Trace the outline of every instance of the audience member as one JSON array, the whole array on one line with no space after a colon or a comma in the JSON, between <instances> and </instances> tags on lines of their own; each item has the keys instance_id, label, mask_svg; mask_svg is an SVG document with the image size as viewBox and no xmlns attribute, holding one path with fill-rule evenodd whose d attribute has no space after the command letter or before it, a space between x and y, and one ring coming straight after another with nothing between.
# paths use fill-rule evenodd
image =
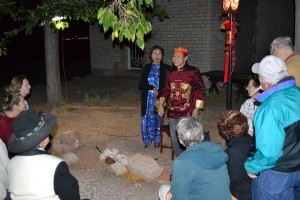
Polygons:
<instances>
[{"instance_id":1,"label":"audience member","mask_svg":"<svg viewBox=\"0 0 300 200\"><path fill-rule=\"evenodd\" d=\"M253 136L253 119L255 111L258 109L259 104L260 103L255 100L255 97L261 93L260 90L260 84L258 78L251 76L250 75L248 84L246 88L248 95L252 98L247 99L242 105L240 109L240 112L244 114L247 117L249 130L248 129L248 134L252 136Z\"/></svg>"},{"instance_id":2,"label":"audience member","mask_svg":"<svg viewBox=\"0 0 300 200\"><path fill-rule=\"evenodd\" d=\"M261 85L265 91L255 98L262 103L255 114L254 119L256 146L257 150L254 155L246 160L245 167L249 177L253 178L252 185L252 199L300 199L300 139L299 135L300 125L300 88L295 86L296 82L295 77L288 77L288 75L284 61L274 55L270 55L263 58L261 62L257 63L252 66L252 71L258 74Z\"/></svg>"},{"instance_id":3,"label":"audience member","mask_svg":"<svg viewBox=\"0 0 300 200\"><path fill-rule=\"evenodd\" d=\"M73 200L80 200L78 181L70 174L67 164L62 159L48 154L44 149L49 141L48 137L56 123L56 117L52 115L45 116L37 114L32 111L22 113L17 117L12 126L13 132L8 144L8 150L19 155L13 157L7 167L8 173L9 191L12 199L50 199Z\"/></svg>"},{"instance_id":4,"label":"audience member","mask_svg":"<svg viewBox=\"0 0 300 200\"><path fill-rule=\"evenodd\" d=\"M219 145L208 142L202 142L204 137L203 132L203 127L198 119L191 117L183 117L178 123L176 127L180 143L184 145L187 149L178 157L175 160L173 164L171 185L162 185L159 191L159 196L161 200L207 200L230 200L231 196L229 188L229 180L226 163L228 159L228 157L224 151Z\"/></svg>"},{"instance_id":5,"label":"audience member","mask_svg":"<svg viewBox=\"0 0 300 200\"><path fill-rule=\"evenodd\" d=\"M205 86L202 79L199 69L191 66L187 64L188 54L187 49L183 46L179 46L174 49L173 59L173 63L176 68L171 69L167 75L165 85L163 89L160 94L160 99L158 109L158 114L163 117L164 111L163 105L169 99L169 104L168 115L173 147L174 147L175 156L178 157L184 149L180 144L176 132L176 125L181 117L191 116L198 117L199 113L199 109L203 108L205 97Z\"/></svg>"},{"instance_id":6,"label":"audience member","mask_svg":"<svg viewBox=\"0 0 300 200\"><path fill-rule=\"evenodd\" d=\"M7 145L9 139L12 133L12 129L11 126L16 117L25 110L26 102L26 101L22 95L18 92L14 93L10 93L3 97L3 108L4 108L0 113L0 137L5 144Z\"/></svg>"},{"instance_id":7,"label":"audience member","mask_svg":"<svg viewBox=\"0 0 300 200\"><path fill-rule=\"evenodd\" d=\"M166 75L170 67L163 63L164 51L162 47L156 45L151 48L149 57L152 62L147 64L142 68L141 72L139 86L142 92L141 95L141 124L142 136L145 147L154 142L154 147L157 148L160 146L160 129L159 131L160 123L159 124L160 118L156 112L155 114L155 106L156 98L158 97L159 93L163 87L165 82Z\"/></svg>"},{"instance_id":8,"label":"audience member","mask_svg":"<svg viewBox=\"0 0 300 200\"><path fill-rule=\"evenodd\" d=\"M270 46L270 54L278 57L285 61L287 69L288 75L291 76L295 77L296 81L296 85L300 87L300 52L294 52L294 47L290 37L278 37L273 40L273 41Z\"/></svg>"},{"instance_id":9,"label":"audience member","mask_svg":"<svg viewBox=\"0 0 300 200\"><path fill-rule=\"evenodd\" d=\"M227 164L230 181L230 189L233 199L244 200L252 200L251 189L251 184L252 180L248 176L244 168L244 164L247 159L249 150L250 150L252 142L252 137L248 134L248 125L246 116L241 113L241 112L233 110L229 110L222 113L219 119L218 123L218 127L220 135L226 139L227 143L227 148L225 152L228 154L228 160Z\"/></svg>"},{"instance_id":10,"label":"audience member","mask_svg":"<svg viewBox=\"0 0 300 200\"><path fill-rule=\"evenodd\" d=\"M8 182L7 171L6 167L7 167L9 161L8 154L6 147L2 140L0 138L0 199L10 199L5 197L7 197Z\"/></svg>"},{"instance_id":11,"label":"audience member","mask_svg":"<svg viewBox=\"0 0 300 200\"><path fill-rule=\"evenodd\" d=\"M23 75L18 75L12 78L10 85L5 88L5 89L7 93L11 93L20 92L22 96L26 99L30 92L31 87L27 78ZM26 104L26 110L29 110L29 106L27 101Z\"/></svg>"}]
</instances>

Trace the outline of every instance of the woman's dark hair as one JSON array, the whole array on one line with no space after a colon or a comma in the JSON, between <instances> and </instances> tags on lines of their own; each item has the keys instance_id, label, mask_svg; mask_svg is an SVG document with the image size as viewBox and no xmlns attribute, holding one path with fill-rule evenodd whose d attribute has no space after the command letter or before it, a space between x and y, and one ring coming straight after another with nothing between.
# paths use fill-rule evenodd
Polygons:
<instances>
[{"instance_id":1,"label":"woman's dark hair","mask_svg":"<svg viewBox=\"0 0 300 200\"><path fill-rule=\"evenodd\" d=\"M233 139L231 138L239 137L239 136L244 134L248 134L248 126L247 117L243 114L240 112L236 110L230 110L222 113L218 121L218 128L220 135L228 140Z\"/></svg>"},{"instance_id":2,"label":"woman's dark hair","mask_svg":"<svg viewBox=\"0 0 300 200\"><path fill-rule=\"evenodd\" d=\"M162 59L163 61L164 54L164 50L161 46L157 45L154 45L151 49L149 54L149 58L152 62L152 58L151 58L153 51L158 49L159 50L161 51L162 55Z\"/></svg>"},{"instance_id":3,"label":"woman's dark hair","mask_svg":"<svg viewBox=\"0 0 300 200\"><path fill-rule=\"evenodd\" d=\"M248 79L248 83L251 81L249 80L253 80L253 86L257 88L260 86L260 83L257 75L250 75Z\"/></svg>"}]
</instances>

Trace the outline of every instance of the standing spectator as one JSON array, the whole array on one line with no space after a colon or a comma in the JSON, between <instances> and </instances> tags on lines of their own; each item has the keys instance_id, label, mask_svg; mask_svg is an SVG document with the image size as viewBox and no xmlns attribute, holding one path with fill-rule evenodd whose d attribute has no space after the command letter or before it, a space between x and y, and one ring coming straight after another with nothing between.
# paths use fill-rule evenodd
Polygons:
<instances>
[{"instance_id":1,"label":"standing spectator","mask_svg":"<svg viewBox=\"0 0 300 200\"><path fill-rule=\"evenodd\" d=\"M37 114L31 111L24 112L17 117L12 126L13 132L8 144L8 149L10 152L18 154L18 155L12 158L7 167L8 174L9 190L12 199L50 199L73 200L80 200L78 181L70 174L67 164L60 158L50 155L44 150L49 142L49 138L48 137L56 123L56 117L52 115L45 116Z\"/></svg>"},{"instance_id":2,"label":"standing spectator","mask_svg":"<svg viewBox=\"0 0 300 200\"><path fill-rule=\"evenodd\" d=\"M25 75L18 75L12 78L10 85L5 88L5 89L7 93L20 92L22 96L26 99L30 93L31 86L30 85L28 80ZM27 100L26 103L26 110L29 110L29 106Z\"/></svg>"},{"instance_id":3,"label":"standing spectator","mask_svg":"<svg viewBox=\"0 0 300 200\"><path fill-rule=\"evenodd\" d=\"M174 49L173 59L173 63L175 67L167 74L165 85L160 95L161 95L158 108L158 114L163 117L164 111L163 105L169 99L169 106L168 115L173 147L174 147L175 156L178 157L184 148L179 144L178 137L176 131L176 125L181 117L191 116L198 117L199 113L199 109L203 108L205 97L205 86L202 79L199 68L194 67L187 64L188 54L187 49L183 46L179 46Z\"/></svg>"},{"instance_id":4,"label":"standing spectator","mask_svg":"<svg viewBox=\"0 0 300 200\"><path fill-rule=\"evenodd\" d=\"M227 143L227 148L225 152L228 154L228 159L227 166L230 179L230 191L234 198L232 199L245 200L252 200L251 189L251 184L252 180L248 176L244 168L244 164L248 156L247 156L252 144L252 138L248 133L248 124L246 116L241 113L241 112L233 110L229 110L222 113L219 119L218 123L218 127L220 135L226 139Z\"/></svg>"},{"instance_id":5,"label":"standing spectator","mask_svg":"<svg viewBox=\"0 0 300 200\"><path fill-rule=\"evenodd\" d=\"M296 81L296 85L300 87L300 52L294 52L294 47L293 45L290 37L276 37L278 38L274 39L270 46L270 54L278 57L285 61L285 62L287 69L288 75L291 76L295 77Z\"/></svg>"},{"instance_id":6,"label":"standing spectator","mask_svg":"<svg viewBox=\"0 0 300 200\"><path fill-rule=\"evenodd\" d=\"M0 113L0 137L5 144L7 145L9 139L12 133L12 129L11 126L17 116L25 110L26 102L27 101L23 99L25 98L18 92L14 92L16 93L10 93L3 97L3 108L4 108Z\"/></svg>"},{"instance_id":7,"label":"standing spectator","mask_svg":"<svg viewBox=\"0 0 300 200\"><path fill-rule=\"evenodd\" d=\"M139 88L142 90L141 97L142 102L141 107L141 124L142 136L145 148L154 141L154 147L157 148L160 146L160 129L159 131L160 123L159 124L160 117L154 111L155 105L155 101L164 85L167 72L169 69L171 67L163 63L164 51L162 47L156 45L151 48L149 57L151 61L151 63L146 64L142 69L140 77Z\"/></svg>"},{"instance_id":8,"label":"standing spectator","mask_svg":"<svg viewBox=\"0 0 300 200\"><path fill-rule=\"evenodd\" d=\"M229 180L226 163L228 159L228 157L224 151L219 145L208 142L202 142L204 137L203 132L203 127L198 119L191 117L183 117L178 123L176 127L180 143L184 145L187 148L180 156L176 158L173 164L171 185L162 185L159 191L159 196L161 200L209 200L231 200L231 197L229 187Z\"/></svg>"},{"instance_id":9,"label":"standing spectator","mask_svg":"<svg viewBox=\"0 0 300 200\"><path fill-rule=\"evenodd\" d=\"M248 129L248 134L252 136L253 136L253 119L255 111L258 109L259 103L255 99L256 96L260 94L260 84L258 78L255 77L250 75L248 84L246 88L248 95L252 98L247 99L242 105L240 109L240 112L244 114L247 117L249 130Z\"/></svg>"},{"instance_id":10,"label":"standing spectator","mask_svg":"<svg viewBox=\"0 0 300 200\"><path fill-rule=\"evenodd\" d=\"M254 118L256 145L257 150L253 157L248 158L245 164L245 167L249 177L253 179L252 193L253 199L286 199L293 200L300 199L300 138L299 134L300 126L300 88L296 86L296 80L292 77L288 77L285 62L272 54L263 58L261 62L257 63L252 66L252 72L257 73L262 87L265 91L255 98L262 103L256 112Z\"/></svg>"}]
</instances>

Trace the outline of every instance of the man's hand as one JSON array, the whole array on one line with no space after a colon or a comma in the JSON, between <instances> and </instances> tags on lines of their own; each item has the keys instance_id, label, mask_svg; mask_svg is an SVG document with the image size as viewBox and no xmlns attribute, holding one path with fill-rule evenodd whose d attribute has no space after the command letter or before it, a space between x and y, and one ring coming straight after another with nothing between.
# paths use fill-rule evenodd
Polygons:
<instances>
[{"instance_id":1,"label":"man's hand","mask_svg":"<svg viewBox=\"0 0 300 200\"><path fill-rule=\"evenodd\" d=\"M247 174L250 178L254 179L258 177L257 176L256 174L253 174L249 172L247 172Z\"/></svg>"},{"instance_id":2,"label":"man's hand","mask_svg":"<svg viewBox=\"0 0 300 200\"><path fill-rule=\"evenodd\" d=\"M169 191L166 195L165 199L167 200L171 200L172 196L172 193Z\"/></svg>"},{"instance_id":3,"label":"man's hand","mask_svg":"<svg viewBox=\"0 0 300 200\"><path fill-rule=\"evenodd\" d=\"M199 114L199 108L194 108L194 110L192 112L192 117L197 118L198 118Z\"/></svg>"},{"instance_id":4,"label":"man's hand","mask_svg":"<svg viewBox=\"0 0 300 200\"><path fill-rule=\"evenodd\" d=\"M163 107L159 102L158 107L158 114L161 118L164 114L164 108Z\"/></svg>"}]
</instances>

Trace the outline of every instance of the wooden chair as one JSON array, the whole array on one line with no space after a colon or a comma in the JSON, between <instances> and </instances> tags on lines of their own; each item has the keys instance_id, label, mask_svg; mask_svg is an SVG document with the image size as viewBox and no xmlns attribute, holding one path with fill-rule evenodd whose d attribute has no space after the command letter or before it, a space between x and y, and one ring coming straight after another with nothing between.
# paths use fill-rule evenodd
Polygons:
<instances>
[{"instance_id":1,"label":"wooden chair","mask_svg":"<svg viewBox=\"0 0 300 200\"><path fill-rule=\"evenodd\" d=\"M164 148L168 148L171 149L171 159L174 160L174 150L173 146L172 141L170 130L170 129L169 125L165 125L164 121L164 117L163 115L160 119L160 153L162 153ZM170 141L171 145L167 145L162 142L164 142L163 140L165 135L169 137L171 142Z\"/></svg>"}]
</instances>

